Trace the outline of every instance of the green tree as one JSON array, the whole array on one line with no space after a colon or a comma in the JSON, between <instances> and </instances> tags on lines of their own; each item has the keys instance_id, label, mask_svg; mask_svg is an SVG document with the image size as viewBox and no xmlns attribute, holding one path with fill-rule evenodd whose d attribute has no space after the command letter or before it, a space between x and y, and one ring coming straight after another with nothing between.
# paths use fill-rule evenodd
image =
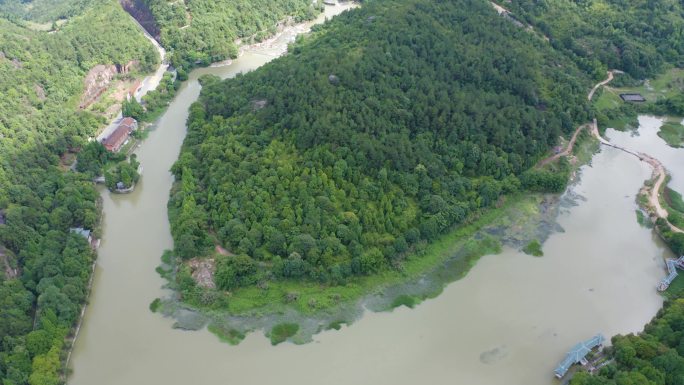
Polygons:
<instances>
[{"instance_id":1,"label":"green tree","mask_svg":"<svg viewBox=\"0 0 684 385\"><path fill-rule=\"evenodd\" d=\"M137 121L141 121L145 120L146 114L144 107L134 98L130 98L123 101L122 108L122 115L125 117L131 117L137 120Z\"/></svg>"}]
</instances>

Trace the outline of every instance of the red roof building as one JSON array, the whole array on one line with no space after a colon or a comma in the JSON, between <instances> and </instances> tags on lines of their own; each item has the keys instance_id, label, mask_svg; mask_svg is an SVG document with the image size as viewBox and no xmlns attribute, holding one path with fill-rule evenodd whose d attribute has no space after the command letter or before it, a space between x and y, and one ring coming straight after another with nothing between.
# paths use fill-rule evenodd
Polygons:
<instances>
[{"instance_id":1,"label":"red roof building","mask_svg":"<svg viewBox=\"0 0 684 385\"><path fill-rule=\"evenodd\" d=\"M113 152L118 152L121 148L127 141L131 133L137 129L138 125L136 120L129 117L125 117L120 123L116 130L109 135L102 143L107 150Z\"/></svg>"}]
</instances>

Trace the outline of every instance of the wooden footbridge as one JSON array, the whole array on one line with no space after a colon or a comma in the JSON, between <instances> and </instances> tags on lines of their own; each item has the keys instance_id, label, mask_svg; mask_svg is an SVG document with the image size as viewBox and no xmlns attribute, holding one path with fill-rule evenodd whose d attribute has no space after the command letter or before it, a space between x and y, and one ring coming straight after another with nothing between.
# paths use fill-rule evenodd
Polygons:
<instances>
[{"instance_id":1,"label":"wooden footbridge","mask_svg":"<svg viewBox=\"0 0 684 385\"><path fill-rule=\"evenodd\" d=\"M588 362L586 359L587 354L595 348L603 345L605 339L602 334L598 334L593 337L583 342L581 342L576 345L567 353L565 357L554 371L555 376L560 379L567 373L571 366L578 363L585 366Z\"/></svg>"},{"instance_id":2,"label":"wooden footbridge","mask_svg":"<svg viewBox=\"0 0 684 385\"><path fill-rule=\"evenodd\" d=\"M668 272L668 276L664 278L660 282L657 287L658 291L665 291L676 277L678 276L677 268L684 269L684 256L679 257L681 258L675 259L667 259L666 262Z\"/></svg>"}]
</instances>

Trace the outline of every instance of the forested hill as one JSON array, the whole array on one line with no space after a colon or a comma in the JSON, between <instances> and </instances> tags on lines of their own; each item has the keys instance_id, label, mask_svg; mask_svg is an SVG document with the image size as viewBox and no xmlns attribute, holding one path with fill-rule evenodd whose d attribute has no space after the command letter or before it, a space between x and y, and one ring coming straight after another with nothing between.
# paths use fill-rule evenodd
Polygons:
<instances>
[{"instance_id":1,"label":"forested hill","mask_svg":"<svg viewBox=\"0 0 684 385\"><path fill-rule=\"evenodd\" d=\"M0 0L0 13L6 16L39 24L46 23L48 27L53 23L61 19L64 20L80 14L87 10L93 2L92 0Z\"/></svg>"},{"instance_id":2,"label":"forested hill","mask_svg":"<svg viewBox=\"0 0 684 385\"><path fill-rule=\"evenodd\" d=\"M621 69L637 79L649 77L661 70L664 64L673 63L680 67L684 64L684 37L682 33L684 26L684 7L681 1L675 0L585 0L581 1L565 0L513 0L500 3L513 11L514 17L532 25L547 36L554 47L563 51L583 68L589 72L594 72L599 77L603 77L606 69Z\"/></svg>"},{"instance_id":3,"label":"forested hill","mask_svg":"<svg viewBox=\"0 0 684 385\"><path fill-rule=\"evenodd\" d=\"M432 1L424 0L390 0L367 3L359 9L344 13L291 47L291 53L254 72L221 83L215 78L205 78L200 102L192 106L188 133L180 158L172 170L180 182L172 195L170 210L177 254L184 258L208 255L215 241L242 257L219 260L216 281L223 290L275 279L296 278L338 283L353 275L371 274L399 266L408 255L479 210L495 204L502 194L520 190L521 182L533 188L563 189L566 175L535 177L526 172L561 136L589 118L586 92L591 83L574 65L552 49L543 38L499 16L487 1L475 0Z\"/></svg>"},{"instance_id":4,"label":"forested hill","mask_svg":"<svg viewBox=\"0 0 684 385\"><path fill-rule=\"evenodd\" d=\"M290 17L296 22L311 19L320 12L320 1L302 0L203 0L183 1L151 0L134 0L133 2L143 3L151 12L161 32L161 43L169 50L171 62L176 66L191 67L197 62L207 65L213 62L236 57L238 52L235 40L240 39L246 42L261 40L275 33L278 22Z\"/></svg>"},{"instance_id":5,"label":"forested hill","mask_svg":"<svg viewBox=\"0 0 684 385\"><path fill-rule=\"evenodd\" d=\"M99 222L98 194L89 178L79 173L68 171L69 163L60 162L61 155L73 155L104 122L100 116L79 109L86 73L97 64L124 64L132 60L140 60L140 71L152 70L158 62L154 47L140 32L126 13L112 0L93 0L52 34L27 29L25 20L0 18L0 383L7 385L59 384L67 345L65 338L77 321L80 309L85 300L90 269L94 254L85 238L69 231L73 227L96 230ZM54 1L55 6L71 7L70 1Z\"/></svg>"}]
</instances>

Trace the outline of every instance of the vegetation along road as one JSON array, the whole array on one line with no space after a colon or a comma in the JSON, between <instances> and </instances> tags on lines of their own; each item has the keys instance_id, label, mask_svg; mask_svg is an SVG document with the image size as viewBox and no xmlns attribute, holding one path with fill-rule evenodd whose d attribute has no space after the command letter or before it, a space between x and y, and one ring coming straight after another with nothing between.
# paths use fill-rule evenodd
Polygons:
<instances>
[{"instance_id":1,"label":"vegetation along road","mask_svg":"<svg viewBox=\"0 0 684 385\"><path fill-rule=\"evenodd\" d=\"M663 188L663 184L666 179L667 174L666 170L660 161L650 155L642 153L635 153L619 146L614 145L600 135L595 118L592 125L592 133L602 144L610 146L636 156L642 161L647 162L653 169L653 176L651 180L655 182L651 188L646 187L648 198L649 207L646 209L657 218L662 218L667 224L672 231L679 233L684 233L684 231L671 223L668 219L668 211L662 207L660 200L661 189ZM588 99L591 100L594 93L599 87L608 84L613 78L613 73L621 73L617 71L608 71L608 77L594 87L588 95Z\"/></svg>"},{"instance_id":2,"label":"vegetation along road","mask_svg":"<svg viewBox=\"0 0 684 385\"><path fill-rule=\"evenodd\" d=\"M539 164L543 165L547 164L571 153L579 133L584 127L589 127L593 136L602 144L615 148L635 156L640 160L648 163L653 169L653 175L651 179L654 183L650 189L647 185L645 189L648 195L648 207L646 209L657 218L662 218L673 232L684 233L684 230L674 225L667 219L668 215L668 211L663 207L660 201L661 190L666 179L667 174L666 170L660 161L650 155L642 153L637 153L613 144L609 141L601 136L598 127L596 119L594 119L592 123L578 127L565 149L555 155L545 159ZM606 79L596 84L591 90L588 95L588 100L591 101L594 94L599 88L611 82L614 77L614 73L622 73L621 71L614 70L608 71Z\"/></svg>"}]
</instances>

